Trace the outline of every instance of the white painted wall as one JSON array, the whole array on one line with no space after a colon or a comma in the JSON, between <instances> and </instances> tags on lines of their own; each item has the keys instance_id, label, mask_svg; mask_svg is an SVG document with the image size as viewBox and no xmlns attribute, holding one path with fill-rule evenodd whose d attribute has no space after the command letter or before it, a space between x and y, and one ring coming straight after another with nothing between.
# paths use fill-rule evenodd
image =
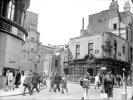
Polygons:
<instances>
[{"instance_id":1,"label":"white painted wall","mask_svg":"<svg viewBox=\"0 0 133 100\"><path fill-rule=\"evenodd\" d=\"M113 53L114 55L114 48L112 48L111 56L108 55L106 51L105 53L102 48L103 42L104 40L102 39L106 38L102 36L104 35L100 34L99 35L95 35L88 37L78 37L70 39L69 44L69 48L72 53L73 59L77 58L76 57L76 44L79 43L80 45L80 59L83 59L84 58L87 53L88 55L88 42L91 41L93 42L93 53L96 58L103 58L103 53L104 55L104 56L112 58L114 58ZM110 37L112 39L108 40L110 41L112 46L114 46L114 40L118 41L117 42L117 50L116 59L124 61L128 61L128 42L126 40L119 37L113 34L111 34ZM123 44L125 47L125 55L122 55L122 48ZM95 50L99 50L99 54L98 52L96 55ZM121 53L121 56L118 55L118 53Z\"/></svg>"},{"instance_id":2,"label":"white painted wall","mask_svg":"<svg viewBox=\"0 0 133 100\"><path fill-rule=\"evenodd\" d=\"M89 41L92 41L93 43L93 53L97 58L101 58L102 56L102 48L101 47L102 43L102 39L101 35L94 35L96 36L84 37L80 37L82 38L78 37L80 38L70 39L69 44L70 51L71 51L74 58L75 60L76 54L76 43L80 43L80 59L83 59L84 58L87 53L88 55L88 45ZM99 53L95 54L95 50L99 50Z\"/></svg>"}]
</instances>

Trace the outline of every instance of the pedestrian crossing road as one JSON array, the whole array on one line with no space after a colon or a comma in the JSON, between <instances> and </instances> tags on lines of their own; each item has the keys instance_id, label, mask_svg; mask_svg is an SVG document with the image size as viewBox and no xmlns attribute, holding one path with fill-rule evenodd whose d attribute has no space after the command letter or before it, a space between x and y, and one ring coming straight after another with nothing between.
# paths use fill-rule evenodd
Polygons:
<instances>
[{"instance_id":1,"label":"pedestrian crossing road","mask_svg":"<svg viewBox=\"0 0 133 100\"><path fill-rule=\"evenodd\" d=\"M47 81L48 86L49 87L45 88L38 93L39 92L34 92L33 95L26 94L25 96L21 95L8 96L0 97L0 100L81 100L81 97L82 99L84 93L84 89L78 84L70 83L68 83L68 93L61 94L61 92L53 92L51 91L50 93L49 88L50 88L49 84L49 81ZM89 99L92 100L100 100L101 90L102 89L95 89L94 86L91 86L89 89ZM113 98L110 98L110 100L121 100L122 88L114 88L113 93ZM132 100L130 99L132 95L133 88L129 87L127 89L127 94L128 100ZM23 87L21 89L23 92Z\"/></svg>"}]
</instances>

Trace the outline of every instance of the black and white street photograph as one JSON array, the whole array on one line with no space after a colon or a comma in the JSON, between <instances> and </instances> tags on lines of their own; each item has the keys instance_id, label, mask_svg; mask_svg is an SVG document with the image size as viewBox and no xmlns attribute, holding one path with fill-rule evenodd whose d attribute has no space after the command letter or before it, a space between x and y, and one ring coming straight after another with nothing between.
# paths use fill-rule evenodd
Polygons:
<instances>
[{"instance_id":1,"label":"black and white street photograph","mask_svg":"<svg viewBox=\"0 0 133 100\"><path fill-rule=\"evenodd\" d=\"M0 0L0 100L133 100L133 0Z\"/></svg>"}]
</instances>

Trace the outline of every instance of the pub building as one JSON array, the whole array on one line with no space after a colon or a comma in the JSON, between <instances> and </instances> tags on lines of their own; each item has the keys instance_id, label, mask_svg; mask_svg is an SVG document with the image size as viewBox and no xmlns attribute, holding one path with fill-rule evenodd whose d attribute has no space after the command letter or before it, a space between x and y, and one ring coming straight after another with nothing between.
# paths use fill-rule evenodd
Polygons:
<instances>
[{"instance_id":1,"label":"pub building","mask_svg":"<svg viewBox=\"0 0 133 100\"><path fill-rule=\"evenodd\" d=\"M78 37L70 39L69 43L69 47L70 51L72 54L73 59L72 59L68 62L63 62L66 63L68 66L68 70L70 75L85 75L87 71L88 72L89 72L91 76L94 76L102 70L108 72L112 71L113 75L122 75L123 73L123 68L125 68L125 72L126 76L130 73L130 64L128 60L128 44L127 40L120 37L110 32L104 32L104 33L93 35L92 36ZM74 57L75 55L75 59Z\"/></svg>"}]
</instances>

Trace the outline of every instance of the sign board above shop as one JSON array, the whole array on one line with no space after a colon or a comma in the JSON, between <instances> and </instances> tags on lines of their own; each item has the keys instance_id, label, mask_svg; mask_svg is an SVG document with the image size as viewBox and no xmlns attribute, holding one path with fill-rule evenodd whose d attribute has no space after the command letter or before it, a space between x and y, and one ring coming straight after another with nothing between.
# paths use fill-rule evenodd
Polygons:
<instances>
[{"instance_id":1,"label":"sign board above shop","mask_svg":"<svg viewBox=\"0 0 133 100\"><path fill-rule=\"evenodd\" d=\"M106 70L106 67L101 67L100 70Z\"/></svg>"}]
</instances>

